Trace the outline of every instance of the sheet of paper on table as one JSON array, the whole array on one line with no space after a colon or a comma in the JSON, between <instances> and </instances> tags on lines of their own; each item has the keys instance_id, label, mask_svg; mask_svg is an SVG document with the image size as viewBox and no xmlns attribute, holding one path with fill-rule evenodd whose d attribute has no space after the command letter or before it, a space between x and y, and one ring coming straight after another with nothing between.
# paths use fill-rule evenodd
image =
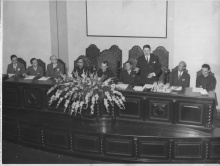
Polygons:
<instances>
[{"instance_id":1,"label":"sheet of paper on table","mask_svg":"<svg viewBox=\"0 0 220 166\"><path fill-rule=\"evenodd\" d=\"M118 89L125 90L128 86L130 84L117 84L116 86Z\"/></svg>"},{"instance_id":2,"label":"sheet of paper on table","mask_svg":"<svg viewBox=\"0 0 220 166\"><path fill-rule=\"evenodd\" d=\"M182 86L173 86L172 85L171 90L180 91L182 90Z\"/></svg>"},{"instance_id":3,"label":"sheet of paper on table","mask_svg":"<svg viewBox=\"0 0 220 166\"><path fill-rule=\"evenodd\" d=\"M135 86L133 89L136 91L143 91L144 89L144 87L140 86Z\"/></svg>"},{"instance_id":4,"label":"sheet of paper on table","mask_svg":"<svg viewBox=\"0 0 220 166\"><path fill-rule=\"evenodd\" d=\"M200 91L201 94L204 95L208 95L208 93L206 89L202 89L204 90Z\"/></svg>"},{"instance_id":5,"label":"sheet of paper on table","mask_svg":"<svg viewBox=\"0 0 220 166\"><path fill-rule=\"evenodd\" d=\"M202 88L194 88L193 87L192 92L200 92L204 89Z\"/></svg>"},{"instance_id":6,"label":"sheet of paper on table","mask_svg":"<svg viewBox=\"0 0 220 166\"><path fill-rule=\"evenodd\" d=\"M150 89L154 87L154 85L152 84L145 84L143 88Z\"/></svg>"},{"instance_id":7,"label":"sheet of paper on table","mask_svg":"<svg viewBox=\"0 0 220 166\"><path fill-rule=\"evenodd\" d=\"M25 78L23 79L32 79L36 76L29 76Z\"/></svg>"},{"instance_id":8,"label":"sheet of paper on table","mask_svg":"<svg viewBox=\"0 0 220 166\"><path fill-rule=\"evenodd\" d=\"M16 75L14 74L8 74L9 77Z\"/></svg>"},{"instance_id":9,"label":"sheet of paper on table","mask_svg":"<svg viewBox=\"0 0 220 166\"><path fill-rule=\"evenodd\" d=\"M49 79L51 77L42 77L39 79L37 80L45 81Z\"/></svg>"}]
</instances>

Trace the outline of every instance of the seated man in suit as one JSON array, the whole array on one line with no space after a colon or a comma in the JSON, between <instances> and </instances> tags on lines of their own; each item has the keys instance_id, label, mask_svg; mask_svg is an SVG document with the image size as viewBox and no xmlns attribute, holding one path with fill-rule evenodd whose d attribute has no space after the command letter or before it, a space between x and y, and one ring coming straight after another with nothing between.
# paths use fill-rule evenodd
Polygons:
<instances>
[{"instance_id":1,"label":"seated man in suit","mask_svg":"<svg viewBox=\"0 0 220 166\"><path fill-rule=\"evenodd\" d=\"M206 91L211 91L215 89L216 83L216 78L212 75L210 73L211 69L209 65L207 64L203 64L202 67L202 75L199 75L196 80L196 87L203 87L201 88L208 90Z\"/></svg>"},{"instance_id":2,"label":"seated man in suit","mask_svg":"<svg viewBox=\"0 0 220 166\"><path fill-rule=\"evenodd\" d=\"M134 71L132 71L132 63L131 61L127 61L125 64L125 66L126 70L124 70L120 73L119 82L121 82L127 84L135 84L136 78L136 72Z\"/></svg>"},{"instance_id":3,"label":"seated man in suit","mask_svg":"<svg viewBox=\"0 0 220 166\"><path fill-rule=\"evenodd\" d=\"M19 76L23 76L25 72L25 68L23 64L19 63L17 60L17 56L15 55L11 55L11 62L8 66L7 70L7 74L14 74L18 76L19 74Z\"/></svg>"},{"instance_id":4,"label":"seated man in suit","mask_svg":"<svg viewBox=\"0 0 220 166\"><path fill-rule=\"evenodd\" d=\"M83 74L87 75L88 77L89 73L88 67L87 69L84 65L84 61L83 58L78 58L77 61L77 65L74 69L72 73L73 78L74 77L78 77L76 76L82 77Z\"/></svg>"},{"instance_id":5,"label":"seated man in suit","mask_svg":"<svg viewBox=\"0 0 220 166\"><path fill-rule=\"evenodd\" d=\"M176 86L189 87L190 85L190 76L186 71L186 63L183 61L181 61L178 66L178 70L173 71L171 74L170 82L170 86Z\"/></svg>"},{"instance_id":6,"label":"seated man in suit","mask_svg":"<svg viewBox=\"0 0 220 166\"><path fill-rule=\"evenodd\" d=\"M57 57L54 55L53 55L50 57L51 63L47 65L47 69L46 76L53 77L60 77L61 74L64 74L64 66L57 61Z\"/></svg>"},{"instance_id":7,"label":"seated man in suit","mask_svg":"<svg viewBox=\"0 0 220 166\"><path fill-rule=\"evenodd\" d=\"M101 65L101 69L98 70L97 75L99 77L104 77L104 81L110 78L111 77L113 77L113 75L112 71L108 69L108 65L107 61L103 61Z\"/></svg>"},{"instance_id":8,"label":"seated man in suit","mask_svg":"<svg viewBox=\"0 0 220 166\"><path fill-rule=\"evenodd\" d=\"M143 51L144 55L139 57L137 61L137 65L135 70L137 73L140 72L139 80L140 84L144 85L145 84L152 84L156 81L158 81L158 75L160 74L161 70L161 65L159 61L159 59L156 55L150 54L151 50L151 47L149 45L145 45L144 47L143 45Z\"/></svg>"},{"instance_id":9,"label":"seated man in suit","mask_svg":"<svg viewBox=\"0 0 220 166\"><path fill-rule=\"evenodd\" d=\"M40 66L38 66L38 63L36 58L32 58L30 61L30 62L32 65L33 66L29 66L26 71L25 76L26 77L28 77L28 75L33 76L37 76L42 77L43 75L43 68Z\"/></svg>"}]
</instances>

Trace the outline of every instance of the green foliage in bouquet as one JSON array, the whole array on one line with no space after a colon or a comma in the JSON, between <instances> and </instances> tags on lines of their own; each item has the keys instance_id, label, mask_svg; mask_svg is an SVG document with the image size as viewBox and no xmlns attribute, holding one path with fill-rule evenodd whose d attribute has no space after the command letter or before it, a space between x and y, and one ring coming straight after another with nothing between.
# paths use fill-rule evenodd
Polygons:
<instances>
[{"instance_id":1,"label":"green foliage in bouquet","mask_svg":"<svg viewBox=\"0 0 220 166\"><path fill-rule=\"evenodd\" d=\"M70 76L62 75L62 79L56 79L56 83L53 87L48 90L47 95L50 95L49 105L56 101L56 108L60 105L63 100L64 102L64 112L69 111L72 116L72 114L76 115L81 113L83 109L89 109L91 115L94 114L95 106L98 107L101 102L104 102L104 106L105 106L108 113L110 113L110 107L113 108L115 103L120 109L125 109L124 102L125 102L125 98L120 92L116 90L116 86L112 80L112 77L103 82L104 78L100 78L95 74L90 74L89 76L86 74L82 74L82 77L79 77L77 73L74 73L76 79ZM113 110L115 110L111 108L111 112L114 113Z\"/></svg>"}]
</instances>

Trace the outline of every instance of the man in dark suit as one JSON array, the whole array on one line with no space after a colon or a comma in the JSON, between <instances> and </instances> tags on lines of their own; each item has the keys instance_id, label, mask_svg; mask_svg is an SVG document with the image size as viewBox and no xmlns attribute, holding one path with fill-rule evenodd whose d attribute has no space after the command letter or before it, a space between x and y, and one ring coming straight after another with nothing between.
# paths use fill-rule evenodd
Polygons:
<instances>
[{"instance_id":1,"label":"man in dark suit","mask_svg":"<svg viewBox=\"0 0 220 166\"><path fill-rule=\"evenodd\" d=\"M37 76L42 77L43 75L43 68L40 66L38 66L38 63L36 58L32 58L30 61L30 62L32 65L33 66L29 66L26 71L25 76L26 77L28 77L28 75L33 76Z\"/></svg>"},{"instance_id":2,"label":"man in dark suit","mask_svg":"<svg viewBox=\"0 0 220 166\"><path fill-rule=\"evenodd\" d=\"M19 63L17 60L17 56L15 55L11 55L11 62L8 66L7 70L7 74L14 74L18 76L19 74L19 76L23 76L25 72L25 68L23 64Z\"/></svg>"},{"instance_id":3,"label":"man in dark suit","mask_svg":"<svg viewBox=\"0 0 220 166\"><path fill-rule=\"evenodd\" d=\"M47 69L46 76L53 77L62 77L59 75L64 74L64 66L57 61L57 57L54 55L53 55L50 57L51 63L47 65Z\"/></svg>"},{"instance_id":4,"label":"man in dark suit","mask_svg":"<svg viewBox=\"0 0 220 166\"><path fill-rule=\"evenodd\" d=\"M97 75L99 77L105 78L104 79L104 81L112 77L113 77L113 75L112 71L108 69L108 65L107 61L103 61L101 65L101 69L98 70Z\"/></svg>"},{"instance_id":5,"label":"man in dark suit","mask_svg":"<svg viewBox=\"0 0 220 166\"><path fill-rule=\"evenodd\" d=\"M202 87L202 88L207 90L208 91L213 91L215 89L216 85L216 78L212 75L210 74L211 70L210 66L207 64L203 64L202 67L202 75L199 75L196 80L196 87Z\"/></svg>"},{"instance_id":6,"label":"man in dark suit","mask_svg":"<svg viewBox=\"0 0 220 166\"><path fill-rule=\"evenodd\" d=\"M77 59L77 65L74 69L72 73L73 78L74 77L78 77L76 76L82 77L83 74L88 76L89 74L89 72L88 67L87 69L84 65L84 62L83 57L82 59L81 57Z\"/></svg>"},{"instance_id":7,"label":"man in dark suit","mask_svg":"<svg viewBox=\"0 0 220 166\"><path fill-rule=\"evenodd\" d=\"M173 71L171 74L170 82L170 86L176 86L189 87L190 85L190 76L186 71L186 63L183 61L181 61L178 66L178 70Z\"/></svg>"},{"instance_id":8,"label":"man in dark suit","mask_svg":"<svg viewBox=\"0 0 220 166\"><path fill-rule=\"evenodd\" d=\"M125 84L135 84L136 78L136 72L132 70L132 63L131 61L127 61L125 64L125 66L126 70L124 70L120 73L119 82L121 82Z\"/></svg>"},{"instance_id":9,"label":"man in dark suit","mask_svg":"<svg viewBox=\"0 0 220 166\"><path fill-rule=\"evenodd\" d=\"M137 73L140 72L139 80L140 84L152 84L156 81L158 81L158 75L160 74L161 70L161 65L159 61L159 59L156 55L150 54L151 50L151 47L149 45L145 45L144 47L143 45L143 51L144 55L139 57L137 61L137 65L135 70Z\"/></svg>"}]
</instances>

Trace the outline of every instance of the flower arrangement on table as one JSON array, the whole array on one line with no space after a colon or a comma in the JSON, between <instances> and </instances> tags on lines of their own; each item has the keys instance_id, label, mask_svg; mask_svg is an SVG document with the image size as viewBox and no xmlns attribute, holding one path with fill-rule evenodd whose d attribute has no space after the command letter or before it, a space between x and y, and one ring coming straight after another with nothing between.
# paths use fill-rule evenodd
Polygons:
<instances>
[{"instance_id":1,"label":"flower arrangement on table","mask_svg":"<svg viewBox=\"0 0 220 166\"><path fill-rule=\"evenodd\" d=\"M53 87L49 89L47 93L50 97L49 104L50 106L53 102L57 102L56 107L60 105L63 100L64 102L64 112L68 111L71 115L74 114L74 115L81 114L82 110L90 108L90 115L94 115L95 110L98 116L99 114L99 104L103 101L107 112L114 116L114 108L115 104L121 109L125 109L124 103L125 101L125 97L119 91L115 90L116 86L111 77L104 82L105 77L100 78L95 74L90 74L89 76L83 72L82 77L78 77L78 73L74 73L75 77L63 75L61 74L62 78L56 79L56 83ZM54 92L51 96L50 94L53 92Z\"/></svg>"}]
</instances>

